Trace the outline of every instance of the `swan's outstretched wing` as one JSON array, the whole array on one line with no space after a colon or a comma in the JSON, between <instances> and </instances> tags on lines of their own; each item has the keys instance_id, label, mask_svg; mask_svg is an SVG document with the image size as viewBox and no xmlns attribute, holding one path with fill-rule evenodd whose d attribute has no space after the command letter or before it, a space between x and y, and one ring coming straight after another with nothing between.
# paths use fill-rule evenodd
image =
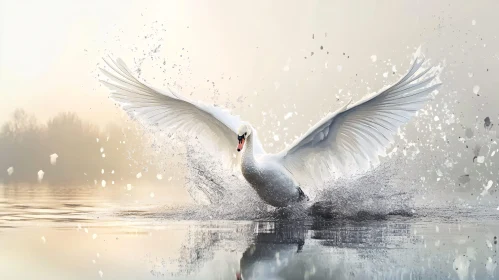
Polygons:
<instances>
[{"instance_id":1,"label":"swan's outstretched wing","mask_svg":"<svg viewBox=\"0 0 499 280\"><path fill-rule=\"evenodd\" d=\"M209 147L217 149L226 159L232 159L236 153L237 137L237 130L242 122L238 116L231 115L228 111L221 108L190 101L170 90L164 91L155 88L136 78L122 60L103 59L111 71L101 68L102 72L110 79L100 81L111 89L111 98L120 104L124 110L133 115L138 119L149 125L155 126L162 130L173 132L181 130L193 137L197 137ZM230 164L235 162L230 160Z\"/></svg>"},{"instance_id":2,"label":"swan's outstretched wing","mask_svg":"<svg viewBox=\"0 0 499 280\"><path fill-rule=\"evenodd\" d=\"M290 146L275 156L293 173L302 173L296 175L321 176L328 175L336 169L351 167L350 163L362 169L369 167L370 163L377 164L379 156L385 154L385 149L392 140L399 127L405 123L431 98L430 93L439 86L435 73L429 68L425 70L420 69L424 61L415 59L414 63L409 71L403 78L393 85L378 93L367 97L351 106L347 105L335 112L328 115L311 128L301 137ZM302 174L306 170L308 174Z\"/></svg>"}]
</instances>

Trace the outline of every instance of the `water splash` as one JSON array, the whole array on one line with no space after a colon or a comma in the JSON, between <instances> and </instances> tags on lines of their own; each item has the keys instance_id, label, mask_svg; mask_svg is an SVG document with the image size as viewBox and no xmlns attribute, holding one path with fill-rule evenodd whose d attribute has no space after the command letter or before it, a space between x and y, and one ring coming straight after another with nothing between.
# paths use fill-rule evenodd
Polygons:
<instances>
[{"instance_id":1,"label":"water splash","mask_svg":"<svg viewBox=\"0 0 499 280\"><path fill-rule=\"evenodd\" d=\"M230 168L223 164L222 160L211 154L194 141L173 141L178 145L184 145L186 160L185 186L196 204L191 206L173 209L163 208L157 210L157 216L165 219L200 220L218 220L293 219L307 219L312 217L335 218L379 218L391 214L411 215L413 207L414 187L415 183L408 183L407 177L401 178L397 175L403 165L401 160L395 158L387 161L376 168L363 174L324 182L314 200L302 204L292 205L283 209L277 209L264 203L241 175L236 167Z\"/></svg>"},{"instance_id":2,"label":"water splash","mask_svg":"<svg viewBox=\"0 0 499 280\"><path fill-rule=\"evenodd\" d=\"M384 217L391 214L412 215L414 207L414 197L417 193L416 188L416 180L409 180L401 177L400 172L404 164L400 157L383 163L375 169L359 175L337 179L326 183L324 187L320 192L311 210L311 214L329 217L347 217L352 218L373 217L377 218Z\"/></svg>"}]
</instances>

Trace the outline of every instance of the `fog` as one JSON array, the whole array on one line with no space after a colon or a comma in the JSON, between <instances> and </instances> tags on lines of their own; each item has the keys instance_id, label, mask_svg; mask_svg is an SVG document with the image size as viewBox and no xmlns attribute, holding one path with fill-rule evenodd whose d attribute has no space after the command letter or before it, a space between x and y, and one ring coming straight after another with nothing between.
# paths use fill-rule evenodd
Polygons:
<instances>
[{"instance_id":1,"label":"fog","mask_svg":"<svg viewBox=\"0 0 499 280\"><path fill-rule=\"evenodd\" d=\"M420 46L430 65L443 66L440 91L418 116L401 130L397 141L388 151L394 156L406 157L412 163L402 171L423 179L421 184L433 183L435 189L446 190L448 186L462 186L452 190L469 196L481 193L490 180L495 181L497 177L495 157L499 98L495 91L497 87L498 58L497 21L493 11L499 9L497 1L438 1L430 5L424 1L284 1L240 3L221 1L202 3L191 1L100 2L68 3L63 1L29 2L0 1L0 14L0 120L8 123L16 107L36 115L43 128L39 128L26 139L41 146L31 152L19 150L15 158L12 151L2 155L2 170L27 163L25 176L17 167L10 178L2 171L4 182L15 182L21 177L36 183L38 170L63 167L73 171L56 179L47 172L44 180L58 182L73 179L79 182L94 183L92 174L118 166L100 165L99 144L92 138L104 136L108 122L120 123L125 117L108 98L108 90L98 82L102 56L122 57L141 78L158 87L172 86L186 96L228 108L257 127L267 152L278 152L326 114L338 108L351 98L355 101L368 94L394 82L405 73L415 50ZM65 144L75 140L62 137L66 134L49 129L50 121L58 112L75 112L83 121L95 124L94 128L84 126L89 143ZM99 161L95 168L75 168L62 153L69 147L87 156L89 161ZM56 152L60 157L56 166L51 166L49 156ZM45 134L57 139L38 141ZM467 175L470 179L464 188L460 183ZM484 126L487 116L492 126ZM137 170L121 171L133 175ZM483 155L483 161L472 160Z\"/></svg>"},{"instance_id":2,"label":"fog","mask_svg":"<svg viewBox=\"0 0 499 280\"><path fill-rule=\"evenodd\" d=\"M18 109L12 115L12 119L1 126L0 137L0 182L10 185L25 184L44 184L66 186L94 185L120 185L135 184L138 179L153 182L158 181L156 176L164 172L149 163L154 156L142 136L142 132L132 124L109 124L103 130L94 124L83 121L75 113L60 113L45 123L39 122L36 117L28 114L23 109Z\"/></svg>"}]
</instances>

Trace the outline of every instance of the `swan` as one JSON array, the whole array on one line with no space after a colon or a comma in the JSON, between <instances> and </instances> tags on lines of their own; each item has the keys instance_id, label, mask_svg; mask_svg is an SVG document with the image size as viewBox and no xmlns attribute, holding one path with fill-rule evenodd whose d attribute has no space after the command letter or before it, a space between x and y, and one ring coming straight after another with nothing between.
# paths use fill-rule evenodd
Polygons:
<instances>
[{"instance_id":1,"label":"swan","mask_svg":"<svg viewBox=\"0 0 499 280\"><path fill-rule=\"evenodd\" d=\"M310 200L300 187L303 183L323 178L339 170L347 169L353 166L364 168L379 162L379 157L383 156L388 145L393 142L393 138L399 127L408 122L415 113L425 105L426 101L432 98L431 94L441 84L432 66L422 70L422 66L425 60L416 56L407 74L394 84L366 97L351 105L351 100L334 112L328 114L294 142L279 153L274 154L266 153L253 126L222 108L190 100L170 89L162 90L154 87L134 76L122 59L103 58L107 67L100 68L107 78L99 80L110 89L110 97L127 112L147 124L169 131L183 130L186 134L196 137L209 146L211 145L231 163L234 159L234 149L241 153L240 162L241 173L263 201L275 207L283 207Z\"/></svg>"}]
</instances>

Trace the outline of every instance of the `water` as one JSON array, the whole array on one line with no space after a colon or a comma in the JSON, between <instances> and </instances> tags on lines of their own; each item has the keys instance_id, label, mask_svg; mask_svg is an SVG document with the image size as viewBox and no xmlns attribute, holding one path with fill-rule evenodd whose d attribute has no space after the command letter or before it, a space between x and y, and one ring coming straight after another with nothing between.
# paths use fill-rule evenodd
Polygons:
<instances>
[{"instance_id":1,"label":"water","mask_svg":"<svg viewBox=\"0 0 499 280\"><path fill-rule=\"evenodd\" d=\"M468 208L416 209L416 215L409 217L391 215L382 219L354 220L348 219L328 221L310 217L300 220L272 220L261 218L257 221L245 220L177 220L175 215L168 215L165 205L173 205L175 201L166 189L156 188L145 189L132 195L118 188L94 186L76 188L72 187L0 187L0 279L236 279L236 273L241 270L245 279L499 279L497 268L497 237L499 233L498 210L487 208ZM150 197L152 191L157 195Z\"/></svg>"}]
</instances>

